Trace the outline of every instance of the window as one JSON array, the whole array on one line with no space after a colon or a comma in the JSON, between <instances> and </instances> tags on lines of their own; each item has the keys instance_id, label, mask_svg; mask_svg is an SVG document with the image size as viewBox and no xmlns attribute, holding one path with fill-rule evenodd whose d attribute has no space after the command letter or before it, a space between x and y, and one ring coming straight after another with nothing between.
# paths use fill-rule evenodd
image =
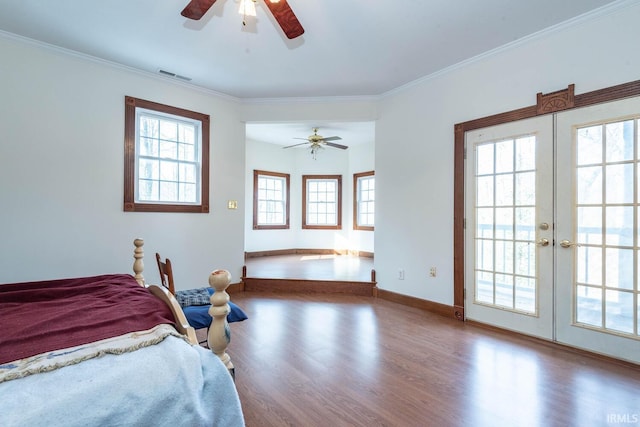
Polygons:
<instances>
[{"instance_id":1,"label":"window","mask_svg":"<svg viewBox=\"0 0 640 427\"><path fill-rule=\"evenodd\" d=\"M289 229L289 213L290 175L286 174L256 170L254 170L254 192L253 215L253 229Z\"/></svg>"},{"instance_id":2,"label":"window","mask_svg":"<svg viewBox=\"0 0 640 427\"><path fill-rule=\"evenodd\" d=\"M342 210L341 203L341 183L342 177L338 175L325 176L303 175L303 229L341 229L341 214Z\"/></svg>"},{"instance_id":3,"label":"window","mask_svg":"<svg viewBox=\"0 0 640 427\"><path fill-rule=\"evenodd\" d=\"M354 219L353 223L355 230L363 230L374 231L374 216L375 194L375 180L374 171L360 173L354 174L354 207L353 205Z\"/></svg>"},{"instance_id":4,"label":"window","mask_svg":"<svg viewBox=\"0 0 640 427\"><path fill-rule=\"evenodd\" d=\"M191 111L130 97L125 97L125 130L124 211L162 212L194 212L209 213L209 116Z\"/></svg>"}]
</instances>

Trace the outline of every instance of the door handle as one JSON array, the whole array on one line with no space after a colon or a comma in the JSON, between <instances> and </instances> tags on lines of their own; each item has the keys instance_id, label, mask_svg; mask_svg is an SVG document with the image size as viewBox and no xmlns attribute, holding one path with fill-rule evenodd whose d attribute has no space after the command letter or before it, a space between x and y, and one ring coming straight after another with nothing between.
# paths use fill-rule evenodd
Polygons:
<instances>
[{"instance_id":1,"label":"door handle","mask_svg":"<svg viewBox=\"0 0 640 427\"><path fill-rule=\"evenodd\" d=\"M560 241L560 246L564 248L576 247L580 246L580 244L571 242L571 241L565 239Z\"/></svg>"},{"instance_id":2,"label":"door handle","mask_svg":"<svg viewBox=\"0 0 640 427\"><path fill-rule=\"evenodd\" d=\"M541 238L535 243L540 246L545 247L549 245L549 240L545 238Z\"/></svg>"}]
</instances>

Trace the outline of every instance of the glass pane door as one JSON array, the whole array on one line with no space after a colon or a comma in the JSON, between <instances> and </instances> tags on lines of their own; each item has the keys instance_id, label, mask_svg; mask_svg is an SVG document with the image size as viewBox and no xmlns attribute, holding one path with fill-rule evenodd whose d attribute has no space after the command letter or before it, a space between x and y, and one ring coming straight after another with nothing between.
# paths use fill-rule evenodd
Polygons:
<instances>
[{"instance_id":1,"label":"glass pane door","mask_svg":"<svg viewBox=\"0 0 640 427\"><path fill-rule=\"evenodd\" d=\"M638 129L640 122L640 99L631 99L559 114L557 122L558 148L558 226L557 231L558 340L568 344L638 362L640 358L640 345L638 325L640 314L639 272L640 228L639 202L640 156Z\"/></svg>"},{"instance_id":2,"label":"glass pane door","mask_svg":"<svg viewBox=\"0 0 640 427\"><path fill-rule=\"evenodd\" d=\"M550 338L552 329L552 193L552 123L549 116L487 128L467 133L467 197L466 210L467 226L466 237L467 259L474 261L467 264L467 291L466 312L468 318L533 335Z\"/></svg>"}]
</instances>

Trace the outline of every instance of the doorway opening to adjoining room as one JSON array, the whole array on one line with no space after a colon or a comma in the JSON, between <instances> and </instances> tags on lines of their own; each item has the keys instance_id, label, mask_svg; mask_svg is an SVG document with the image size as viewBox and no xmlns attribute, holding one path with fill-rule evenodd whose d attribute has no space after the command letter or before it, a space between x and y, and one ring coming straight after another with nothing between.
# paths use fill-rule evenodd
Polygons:
<instances>
[{"instance_id":1,"label":"doorway opening to adjoining room","mask_svg":"<svg viewBox=\"0 0 640 427\"><path fill-rule=\"evenodd\" d=\"M370 281L374 250L375 122L338 122L320 121L308 122L295 121L291 122L246 122L246 133L245 242L246 268L248 275L254 279L258 273L265 279L279 278L283 279L351 281ZM260 212L259 205L274 205L269 194L258 195L255 177L257 172L271 176L286 176L288 181L286 198L288 209L286 221L279 227L256 226L256 212ZM310 154L310 143L307 137L313 129L331 141L336 147L328 145L314 156ZM332 179L339 184L332 184L328 179Z\"/></svg>"}]
</instances>

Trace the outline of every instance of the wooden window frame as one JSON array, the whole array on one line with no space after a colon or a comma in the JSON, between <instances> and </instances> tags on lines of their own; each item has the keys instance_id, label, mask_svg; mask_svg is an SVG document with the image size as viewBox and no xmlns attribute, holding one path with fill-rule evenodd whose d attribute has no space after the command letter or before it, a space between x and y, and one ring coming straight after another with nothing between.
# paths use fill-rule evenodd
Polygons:
<instances>
[{"instance_id":1,"label":"wooden window frame","mask_svg":"<svg viewBox=\"0 0 640 427\"><path fill-rule=\"evenodd\" d=\"M125 103L124 166L124 211L131 212L160 212L193 213L209 213L209 205L210 129L210 119L209 115L141 99L125 96ZM200 176L200 204L165 203L151 202L137 202L135 198L136 160L136 108L142 108L153 111L187 118L201 122L202 141L200 141L201 147Z\"/></svg>"},{"instance_id":2,"label":"wooden window frame","mask_svg":"<svg viewBox=\"0 0 640 427\"><path fill-rule=\"evenodd\" d=\"M286 229L290 229L290 176L289 174L274 172L259 170L254 170L253 181L253 230L265 230ZM258 224L258 181L260 175L265 176L270 176L284 178L286 183L285 194L286 199L285 204L285 224L270 225Z\"/></svg>"},{"instance_id":3,"label":"wooden window frame","mask_svg":"<svg viewBox=\"0 0 640 427\"><path fill-rule=\"evenodd\" d=\"M342 175L302 175L302 229L333 230L338 230L342 229ZM337 223L334 225L325 225L307 224L307 180L337 180L337 206L336 219Z\"/></svg>"},{"instance_id":4,"label":"wooden window frame","mask_svg":"<svg viewBox=\"0 0 640 427\"><path fill-rule=\"evenodd\" d=\"M358 183L360 178L372 176L375 176L375 171L366 171L368 172L356 173L353 176L353 230L374 231L374 226L363 226L359 225L359 197L360 195Z\"/></svg>"}]
</instances>

